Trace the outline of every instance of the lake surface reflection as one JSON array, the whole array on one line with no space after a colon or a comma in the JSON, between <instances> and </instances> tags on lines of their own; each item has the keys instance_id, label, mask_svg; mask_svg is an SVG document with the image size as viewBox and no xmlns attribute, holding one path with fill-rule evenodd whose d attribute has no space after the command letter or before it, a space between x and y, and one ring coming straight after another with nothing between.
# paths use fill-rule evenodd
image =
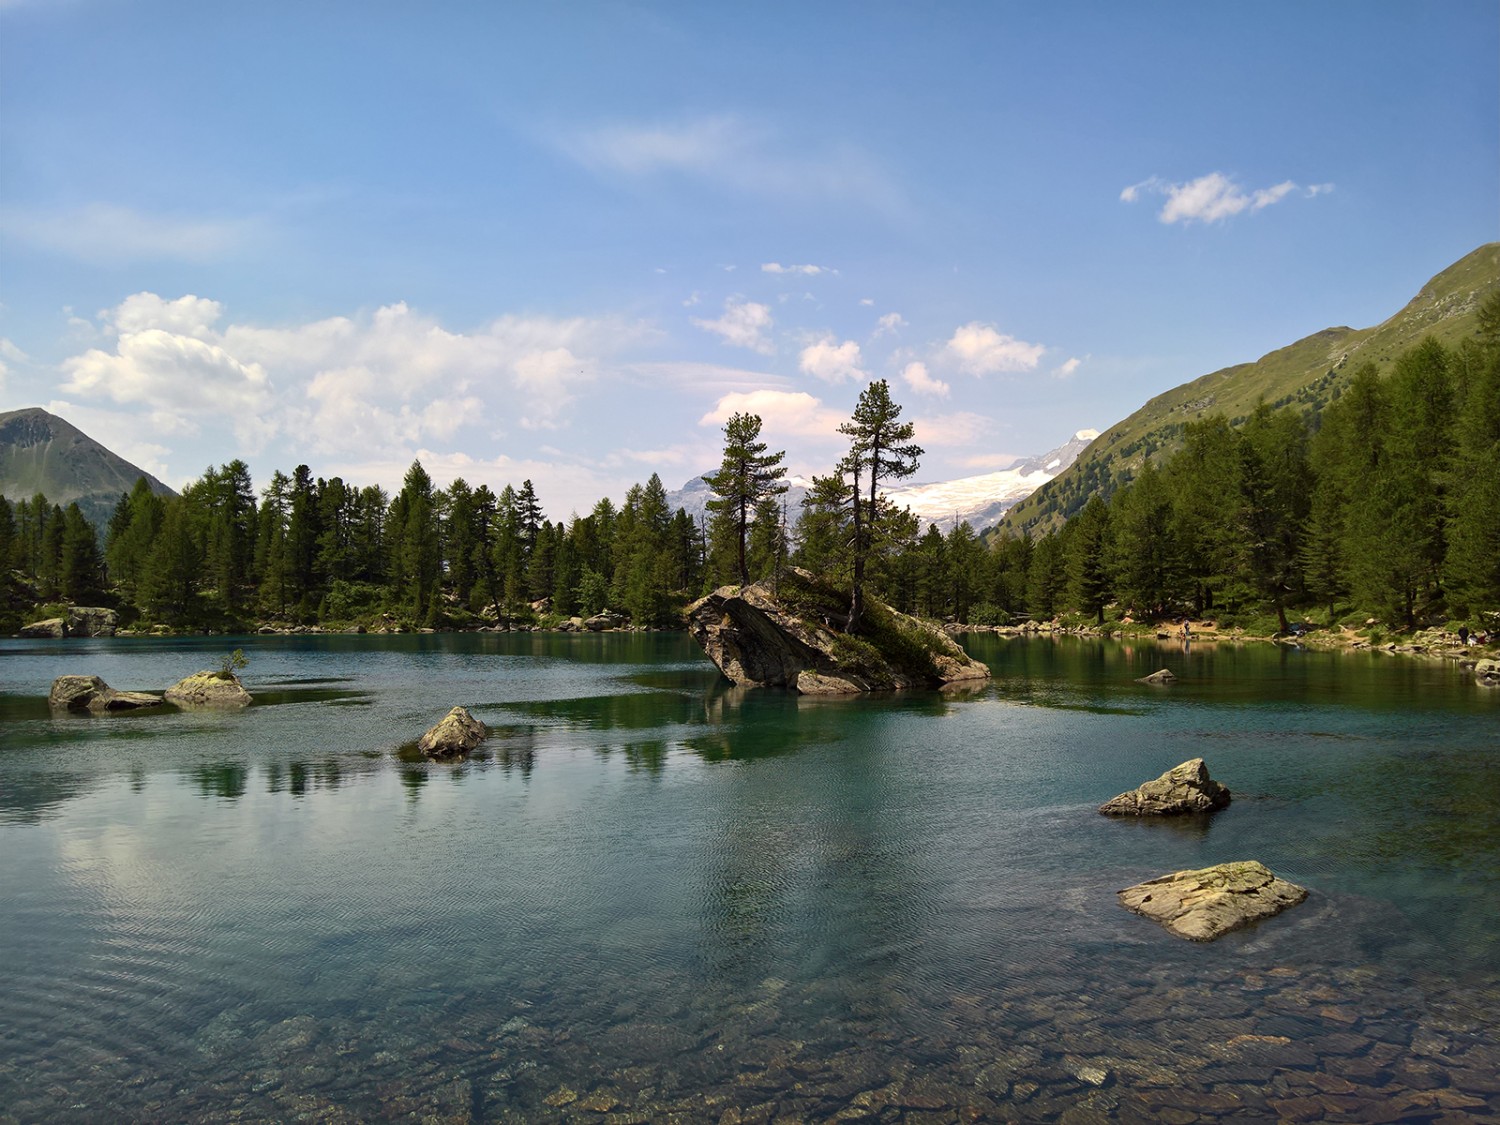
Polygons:
<instances>
[{"instance_id":1,"label":"lake surface reflection","mask_svg":"<svg viewBox=\"0 0 1500 1125\"><path fill-rule=\"evenodd\" d=\"M444 1121L1107 1120L1499 1118L1500 697L1449 665L1375 655L970 637L997 677L980 691L833 701L727 688L686 637L673 635L512 635L0 642L0 1121L440 1120ZM1167 871L1246 857L1312 889L1303 907L1207 946L1185 943L1115 905L1116 889ZM51 716L44 697L56 674L97 673L116 688L158 690L243 645L257 704L245 712ZM1094 815L1100 801L1195 755L1234 791L1234 804L1208 822L1128 825ZM478 758L455 767L413 760L408 744L455 703L468 706L496 731ZM1163 664L1183 678L1168 690L1132 682Z\"/></svg>"}]
</instances>

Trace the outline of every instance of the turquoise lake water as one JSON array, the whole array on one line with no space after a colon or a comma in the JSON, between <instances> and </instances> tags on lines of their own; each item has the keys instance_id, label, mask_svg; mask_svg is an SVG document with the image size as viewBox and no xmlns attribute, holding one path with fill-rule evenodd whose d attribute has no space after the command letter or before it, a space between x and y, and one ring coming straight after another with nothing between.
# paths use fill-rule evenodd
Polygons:
<instances>
[{"instance_id":1,"label":"turquoise lake water","mask_svg":"<svg viewBox=\"0 0 1500 1125\"><path fill-rule=\"evenodd\" d=\"M0 1122L132 1120L749 1121L1171 1120L1500 1118L1500 696L1452 664L1367 653L968 637L996 678L977 691L831 700L729 688L685 635L492 634L0 642ZM1252 857L1313 892L1300 908L1205 946L1184 942L1116 905L1115 890L1168 871ZM159 690L243 646L256 705L245 711L54 717L44 699L55 675L96 673L117 689ZM1101 801L1198 755L1235 794L1228 810L1190 823L1124 823L1095 815ZM457 703L495 730L478 758L455 766L412 761L408 744ZM1133 682L1164 665L1182 678L1167 690Z\"/></svg>"}]
</instances>

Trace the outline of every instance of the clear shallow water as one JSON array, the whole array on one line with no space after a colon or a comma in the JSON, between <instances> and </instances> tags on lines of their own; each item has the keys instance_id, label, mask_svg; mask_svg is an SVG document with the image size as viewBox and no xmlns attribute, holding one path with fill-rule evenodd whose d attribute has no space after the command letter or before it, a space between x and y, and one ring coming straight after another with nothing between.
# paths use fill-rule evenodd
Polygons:
<instances>
[{"instance_id":1,"label":"clear shallow water","mask_svg":"<svg viewBox=\"0 0 1500 1125\"><path fill-rule=\"evenodd\" d=\"M1202 1120L1308 1115L1351 1120L1499 1116L1500 699L1451 666L1366 654L969 638L997 679L979 692L829 701L727 689L685 636L661 634L351 637L0 643L0 1120L508 1120L1039 1119ZM1185 944L1115 905L1116 889L1165 871L1251 857L1314 891L1295 911L1207 946ZM256 706L243 713L52 717L44 697L56 674L97 673L118 689L157 689L243 645ZM1236 799L1208 823L1142 825L1097 817L1098 802L1200 754ZM402 748L457 702L496 729L480 760L448 767L412 761ZM1183 678L1166 691L1132 682L1163 664Z\"/></svg>"}]
</instances>

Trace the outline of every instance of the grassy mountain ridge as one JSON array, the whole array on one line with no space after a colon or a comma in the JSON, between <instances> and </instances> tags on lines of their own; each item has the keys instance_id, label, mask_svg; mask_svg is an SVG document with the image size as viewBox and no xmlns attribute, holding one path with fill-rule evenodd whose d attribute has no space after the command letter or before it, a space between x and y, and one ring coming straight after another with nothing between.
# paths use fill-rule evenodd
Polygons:
<instances>
[{"instance_id":1,"label":"grassy mountain ridge","mask_svg":"<svg viewBox=\"0 0 1500 1125\"><path fill-rule=\"evenodd\" d=\"M1102 433L1068 469L1008 512L1001 526L1011 530L1049 530L1079 510L1094 492L1109 493L1118 481L1134 475L1146 457L1176 448L1185 423L1223 412L1237 425L1263 401L1275 407L1296 405L1307 414L1322 409L1339 394L1361 365L1372 361L1384 374L1397 354L1430 335L1448 347L1473 334L1479 304L1500 286L1500 242L1483 245L1431 279L1405 307L1379 325L1361 330L1342 326L1324 329L1248 363L1231 366L1200 377L1153 398L1128 417Z\"/></svg>"},{"instance_id":2,"label":"grassy mountain ridge","mask_svg":"<svg viewBox=\"0 0 1500 1125\"><path fill-rule=\"evenodd\" d=\"M65 507L76 500L85 516L102 533L121 494L130 491L139 477L145 477L152 490L161 496L174 495L174 490L113 452L60 417L36 407L0 413L0 494L12 501L27 500L40 491L51 503Z\"/></svg>"}]
</instances>

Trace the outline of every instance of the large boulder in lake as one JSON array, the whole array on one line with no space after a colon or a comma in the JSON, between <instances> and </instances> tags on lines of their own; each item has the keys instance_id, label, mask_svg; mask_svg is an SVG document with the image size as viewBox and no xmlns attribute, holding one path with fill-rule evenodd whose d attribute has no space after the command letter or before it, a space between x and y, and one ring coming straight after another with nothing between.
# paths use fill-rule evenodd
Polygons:
<instances>
[{"instance_id":1,"label":"large boulder in lake","mask_svg":"<svg viewBox=\"0 0 1500 1125\"><path fill-rule=\"evenodd\" d=\"M1500 661L1490 660L1481 660L1476 662L1474 670L1476 680L1481 686L1500 687Z\"/></svg>"},{"instance_id":2,"label":"large boulder in lake","mask_svg":"<svg viewBox=\"0 0 1500 1125\"><path fill-rule=\"evenodd\" d=\"M1173 935L1194 941L1212 941L1222 935L1278 913L1307 899L1308 890L1279 878L1258 861L1238 861L1197 870L1179 871L1118 891L1118 900L1126 909L1158 922Z\"/></svg>"},{"instance_id":3,"label":"large boulder in lake","mask_svg":"<svg viewBox=\"0 0 1500 1125\"><path fill-rule=\"evenodd\" d=\"M418 742L418 749L429 758L450 759L466 757L490 734L488 728L464 707L454 706L445 717L422 735Z\"/></svg>"},{"instance_id":4,"label":"large boulder in lake","mask_svg":"<svg viewBox=\"0 0 1500 1125\"><path fill-rule=\"evenodd\" d=\"M20 628L19 635L29 638L49 638L115 636L118 624L118 615L115 610L104 607L75 607L68 608L67 616L47 619L30 623Z\"/></svg>"},{"instance_id":5,"label":"large boulder in lake","mask_svg":"<svg viewBox=\"0 0 1500 1125\"><path fill-rule=\"evenodd\" d=\"M1212 779L1202 758L1195 758L1170 769L1159 777L1113 798L1098 809L1101 814L1116 816L1170 816L1211 812L1227 806L1231 800L1231 793L1227 787Z\"/></svg>"},{"instance_id":6,"label":"large boulder in lake","mask_svg":"<svg viewBox=\"0 0 1500 1125\"><path fill-rule=\"evenodd\" d=\"M49 705L54 709L98 714L119 712L159 706L163 703L162 697L146 693L118 691L110 687L99 676L65 675L54 679L48 698Z\"/></svg>"},{"instance_id":7,"label":"large boulder in lake","mask_svg":"<svg viewBox=\"0 0 1500 1125\"><path fill-rule=\"evenodd\" d=\"M165 697L168 702L183 708L211 708L234 709L249 706L253 698L236 675L220 670L204 670L187 677L166 690Z\"/></svg>"},{"instance_id":8,"label":"large boulder in lake","mask_svg":"<svg viewBox=\"0 0 1500 1125\"><path fill-rule=\"evenodd\" d=\"M917 687L938 687L951 683L988 679L989 668L971 658L940 629L898 612L871 598L866 602L863 625L857 636L844 632L848 609L848 596L804 570L792 568L775 583L722 587L687 608L689 631L724 675L737 685L784 687L806 694L832 695Z\"/></svg>"},{"instance_id":9,"label":"large boulder in lake","mask_svg":"<svg viewBox=\"0 0 1500 1125\"><path fill-rule=\"evenodd\" d=\"M19 636L34 639L59 639L67 636L67 624L64 618L49 618L26 624L19 629Z\"/></svg>"}]
</instances>

